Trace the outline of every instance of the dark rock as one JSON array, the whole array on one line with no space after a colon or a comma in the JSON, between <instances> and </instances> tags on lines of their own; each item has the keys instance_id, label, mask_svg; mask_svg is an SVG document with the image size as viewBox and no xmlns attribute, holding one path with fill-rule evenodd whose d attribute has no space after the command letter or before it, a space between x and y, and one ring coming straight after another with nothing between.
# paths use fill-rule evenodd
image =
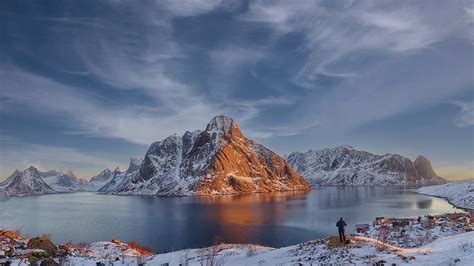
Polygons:
<instances>
[{"instance_id":1,"label":"dark rock","mask_svg":"<svg viewBox=\"0 0 474 266\"><path fill-rule=\"evenodd\" d=\"M44 236L39 236L41 237L35 237L29 240L27 244L28 249L40 249L45 251L50 255L54 257L57 254L58 250L55 244L51 241L50 241L48 237Z\"/></svg>"}]
</instances>

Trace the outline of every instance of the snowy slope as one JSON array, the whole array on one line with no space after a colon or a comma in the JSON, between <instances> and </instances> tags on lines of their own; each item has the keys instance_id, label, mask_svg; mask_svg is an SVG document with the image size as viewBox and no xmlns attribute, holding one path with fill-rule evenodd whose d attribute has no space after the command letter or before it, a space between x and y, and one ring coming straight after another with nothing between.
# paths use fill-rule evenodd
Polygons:
<instances>
[{"instance_id":1,"label":"snowy slope","mask_svg":"<svg viewBox=\"0 0 474 266\"><path fill-rule=\"evenodd\" d=\"M47 172L40 172L40 175L46 183L56 191L61 192L67 192L84 191L83 186L87 182L80 182L78 177L71 171L66 172L65 174L59 171L52 170Z\"/></svg>"},{"instance_id":2,"label":"snowy slope","mask_svg":"<svg viewBox=\"0 0 474 266\"><path fill-rule=\"evenodd\" d=\"M114 172L109 169L106 169L102 171L102 172L95 176L90 179L88 183L84 186L83 186L85 191L97 191L109 182L111 181L114 175Z\"/></svg>"},{"instance_id":3,"label":"snowy slope","mask_svg":"<svg viewBox=\"0 0 474 266\"><path fill-rule=\"evenodd\" d=\"M424 187L417 190L417 192L422 194L445 198L452 204L458 207L468 209L474 210L474 179L469 180L456 182L450 182L446 184L433 186Z\"/></svg>"},{"instance_id":4,"label":"snowy slope","mask_svg":"<svg viewBox=\"0 0 474 266\"><path fill-rule=\"evenodd\" d=\"M119 194L156 195L221 194L276 191L283 190L309 189L309 185L280 156L244 137L234 120L224 116L216 116L209 123L204 131L198 130L191 132L186 132L182 137L175 134L163 140L151 144L137 173L111 192Z\"/></svg>"},{"instance_id":5,"label":"snowy slope","mask_svg":"<svg viewBox=\"0 0 474 266\"><path fill-rule=\"evenodd\" d=\"M312 185L424 185L445 183L445 180L437 176L434 172L428 159L420 155L414 162L406 158L397 154L375 155L365 151L359 151L350 146L339 146L341 147L329 148L321 150L310 150L306 152L295 152L285 156L285 158L293 167L297 171L309 181Z\"/></svg>"},{"instance_id":6,"label":"snowy slope","mask_svg":"<svg viewBox=\"0 0 474 266\"><path fill-rule=\"evenodd\" d=\"M17 170L3 182L0 185L0 191L8 196L19 196L40 195L45 194L56 193L56 191L52 188L44 181L40 175L39 171L35 167L31 166L22 172Z\"/></svg>"},{"instance_id":7,"label":"snowy slope","mask_svg":"<svg viewBox=\"0 0 474 266\"><path fill-rule=\"evenodd\" d=\"M141 263L145 265L258 265L347 265L374 265L379 262L388 265L471 265L474 258L474 232L441 238L429 244L415 248L400 248L388 245L383 252L376 249L381 243L373 238L353 237L351 244L340 247L329 247L327 239L310 241L296 245L276 249L254 245L238 244L223 244L211 247L196 249L190 249L144 257L135 257L130 249L120 249L120 245L104 242L93 243L88 249L91 256L69 256L66 261L72 265L94 265L98 262L113 265L137 265ZM123 253L130 253L129 257Z\"/></svg>"}]
</instances>

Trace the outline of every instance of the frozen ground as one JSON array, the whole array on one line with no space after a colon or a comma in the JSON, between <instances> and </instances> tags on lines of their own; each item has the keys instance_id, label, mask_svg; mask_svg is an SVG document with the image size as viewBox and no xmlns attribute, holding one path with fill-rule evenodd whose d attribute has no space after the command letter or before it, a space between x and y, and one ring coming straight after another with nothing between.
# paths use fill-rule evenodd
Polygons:
<instances>
[{"instance_id":1,"label":"frozen ground","mask_svg":"<svg viewBox=\"0 0 474 266\"><path fill-rule=\"evenodd\" d=\"M418 193L428 195L445 198L452 204L458 207L466 209L474 210L474 178L469 180L456 182L451 182L446 184L440 185L431 186L419 188L417 191Z\"/></svg>"},{"instance_id":2,"label":"frozen ground","mask_svg":"<svg viewBox=\"0 0 474 266\"><path fill-rule=\"evenodd\" d=\"M474 231L450 236L442 237L430 243L412 248L403 248L388 244L369 237L353 236L350 244L342 245L334 238L310 241L296 245L277 249L253 245L233 244L223 244L205 248L184 250L162 254L148 254L142 248L119 242L98 242L67 247L67 255L54 259L64 265L101 265L97 263L105 263L102 265L161 265L167 263L172 265L283 265L336 264L369 265L376 263L403 265L471 265L474 258ZM0 254L0 264L8 260L14 265L28 265L28 261L24 255L39 250L29 250L24 248L26 240L21 238L13 239L3 234L0 239L2 251L14 250L15 258L5 258L5 252Z\"/></svg>"}]
</instances>

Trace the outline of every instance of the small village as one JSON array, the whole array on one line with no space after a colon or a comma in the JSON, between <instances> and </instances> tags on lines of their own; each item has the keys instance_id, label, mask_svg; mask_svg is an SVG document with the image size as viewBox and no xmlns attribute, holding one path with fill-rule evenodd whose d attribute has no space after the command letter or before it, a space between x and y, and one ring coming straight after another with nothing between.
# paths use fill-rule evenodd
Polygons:
<instances>
[{"instance_id":1,"label":"small village","mask_svg":"<svg viewBox=\"0 0 474 266\"><path fill-rule=\"evenodd\" d=\"M372 225L368 224L356 224L354 235L359 236L363 236L373 238L391 245L407 248L417 247L433 241L439 238L473 231L474 227L474 211L463 213L453 213L437 215L426 215L422 217L410 218L398 218L378 217L373 221Z\"/></svg>"}]
</instances>

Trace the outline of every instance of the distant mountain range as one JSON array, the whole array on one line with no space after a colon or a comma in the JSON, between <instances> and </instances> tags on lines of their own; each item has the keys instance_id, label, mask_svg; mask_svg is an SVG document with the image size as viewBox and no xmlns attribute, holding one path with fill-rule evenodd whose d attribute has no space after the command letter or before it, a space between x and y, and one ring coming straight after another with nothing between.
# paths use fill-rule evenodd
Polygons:
<instances>
[{"instance_id":1,"label":"distant mountain range","mask_svg":"<svg viewBox=\"0 0 474 266\"><path fill-rule=\"evenodd\" d=\"M418 156L414 162L407 158L397 154L376 155L347 146L291 153L283 158L265 147L245 137L233 119L223 116L216 116L208 124L204 130L189 131L180 136L174 134L163 140L153 143L145 154L144 160L132 158L128 169L123 173L118 167L113 171L106 169L88 181L76 177L72 171L64 173L56 170L41 172L32 166L22 172L16 170L13 174L0 184L0 194L12 196L36 195L61 192L94 191L103 193L137 195L170 195L225 194L298 190L309 190L310 186L325 185L417 185L421 186L447 183L433 171L430 161L422 156Z\"/></svg>"},{"instance_id":2,"label":"distant mountain range","mask_svg":"<svg viewBox=\"0 0 474 266\"><path fill-rule=\"evenodd\" d=\"M443 178L439 177L434 171L429 160L422 156L418 156L414 162L407 158L397 154L391 154L377 155L364 151L357 150L350 146L340 146L340 147L321 149L323 150L310 150L306 152L295 152L285 156L285 158L293 167L297 171L309 182L313 185L379 185L425 185L442 184L446 182Z\"/></svg>"},{"instance_id":3,"label":"distant mountain range","mask_svg":"<svg viewBox=\"0 0 474 266\"><path fill-rule=\"evenodd\" d=\"M103 191L107 191L107 188L116 183L121 183L121 180L137 172L142 159L131 158L129 167L126 172L121 172L118 168L113 172L108 169L104 170L97 176L93 177L88 181L84 179L80 179L71 171L64 173L60 171L52 170L43 173L33 166L31 166L23 171L15 170L13 174L0 183L0 195L13 196L23 196L49 194L69 192L90 191L100 191L104 187Z\"/></svg>"}]
</instances>

